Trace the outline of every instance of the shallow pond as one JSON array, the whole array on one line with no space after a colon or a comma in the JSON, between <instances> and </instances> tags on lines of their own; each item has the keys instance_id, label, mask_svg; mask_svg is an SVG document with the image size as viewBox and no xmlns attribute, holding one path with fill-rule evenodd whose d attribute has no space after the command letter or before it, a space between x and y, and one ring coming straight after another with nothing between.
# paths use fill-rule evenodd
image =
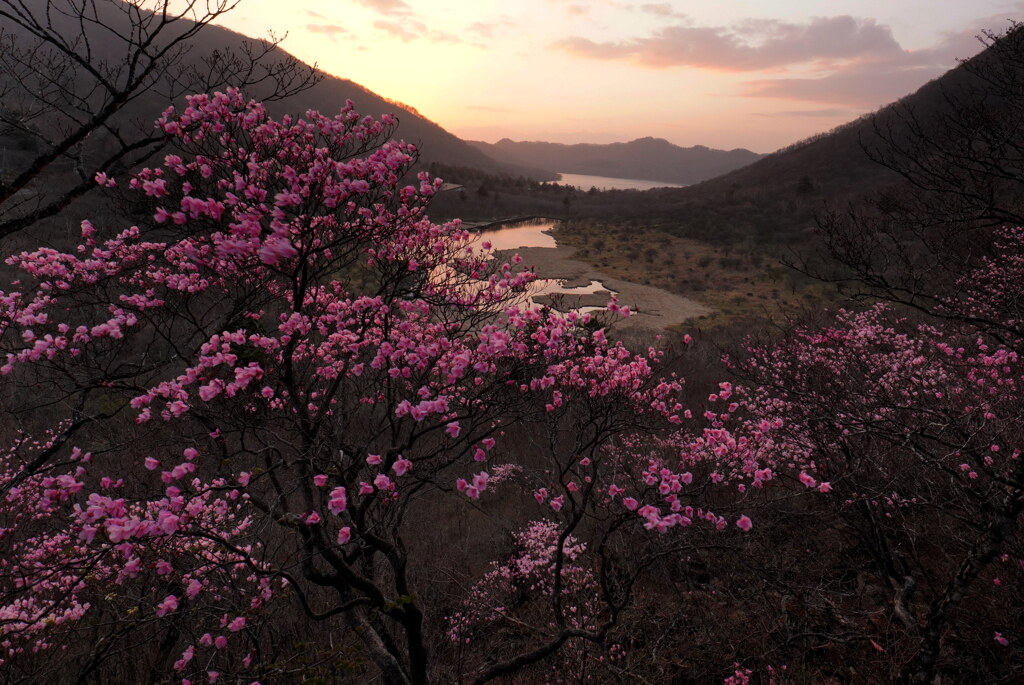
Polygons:
<instances>
[{"instance_id":1,"label":"shallow pond","mask_svg":"<svg viewBox=\"0 0 1024 685\"><path fill-rule=\"evenodd\" d=\"M497 258L503 261L510 259L512 252L519 253L525 266L531 266L541 277L523 295L522 301L554 307L561 312L602 312L613 294L617 295L620 303L629 307L633 314L627 320L616 319L616 326L659 331L711 313L711 309L699 302L656 287L613 278L598 270L591 264L574 257L575 250L568 246L559 246L552 233L556 220L547 219L511 224L500 228L490 227L477 232L479 243L487 242L504 253L498 253Z\"/></svg>"},{"instance_id":2,"label":"shallow pond","mask_svg":"<svg viewBox=\"0 0 1024 685\"><path fill-rule=\"evenodd\" d=\"M489 242L496 251L507 250L512 251L525 248L541 248L558 249L557 241L550 233L556 223L551 220L539 220L525 224L480 231L479 243ZM562 308L557 301L559 295L580 296L604 293L609 297L616 292L604 286L601 281L591 279L588 285L570 286L565 279L549 278L539 278L529 285L528 298L531 304L551 304L550 300L546 302L538 302L539 298L554 297L555 307L561 311L591 312L604 310L604 306L585 306Z\"/></svg>"}]
</instances>

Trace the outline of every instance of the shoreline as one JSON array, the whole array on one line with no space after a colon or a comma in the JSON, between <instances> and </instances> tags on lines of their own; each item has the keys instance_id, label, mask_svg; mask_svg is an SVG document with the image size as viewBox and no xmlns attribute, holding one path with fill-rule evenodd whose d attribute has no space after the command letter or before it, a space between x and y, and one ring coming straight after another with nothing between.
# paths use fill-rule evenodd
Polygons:
<instances>
[{"instance_id":1,"label":"shoreline","mask_svg":"<svg viewBox=\"0 0 1024 685\"><path fill-rule=\"evenodd\" d=\"M616 319L615 327L621 329L668 329L693 319L713 313L713 309L698 301L675 294L663 289L610 277L590 264L575 258L576 248L559 244L557 248L533 247L499 250L494 254L519 254L525 266L533 268L539 278L561 280L566 287L588 286L592 281L599 281L607 290L617 292L619 304L629 306L633 313L628 319ZM585 306L603 306L608 301L606 296L599 294L562 294L555 296L542 296L541 304L549 304L557 297L561 304L569 309ZM545 231L557 240L557 220L546 217L538 218L552 221L552 226Z\"/></svg>"},{"instance_id":2,"label":"shoreline","mask_svg":"<svg viewBox=\"0 0 1024 685\"><path fill-rule=\"evenodd\" d=\"M462 228L473 231L498 230L505 227L513 227L520 224L538 221L549 221L553 223L563 221L563 218L533 215L523 216L496 220L485 223L466 221L462 221Z\"/></svg>"}]
</instances>

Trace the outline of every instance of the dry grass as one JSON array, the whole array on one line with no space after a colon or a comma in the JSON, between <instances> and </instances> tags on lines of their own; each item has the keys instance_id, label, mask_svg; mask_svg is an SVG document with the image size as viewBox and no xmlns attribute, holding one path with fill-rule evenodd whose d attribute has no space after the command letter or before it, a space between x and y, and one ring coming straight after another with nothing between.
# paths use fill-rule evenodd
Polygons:
<instances>
[{"instance_id":1,"label":"dry grass","mask_svg":"<svg viewBox=\"0 0 1024 685\"><path fill-rule=\"evenodd\" d=\"M732 248L712 245L697 240L671 236L659 230L622 223L570 221L559 224L555 234L560 243L575 248L574 257L591 265L614 278L659 288L700 302L715 310L686 324L709 328L733 325L742 321L779 319L831 299L828 287L802 277L762 250L750 247Z\"/></svg>"}]
</instances>

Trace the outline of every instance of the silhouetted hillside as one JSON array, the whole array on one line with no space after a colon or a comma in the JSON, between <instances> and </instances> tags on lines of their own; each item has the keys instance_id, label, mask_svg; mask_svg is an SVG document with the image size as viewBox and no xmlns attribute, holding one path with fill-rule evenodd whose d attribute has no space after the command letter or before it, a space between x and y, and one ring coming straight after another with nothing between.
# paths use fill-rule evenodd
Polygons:
<instances>
[{"instance_id":1,"label":"silhouetted hillside","mask_svg":"<svg viewBox=\"0 0 1024 685\"><path fill-rule=\"evenodd\" d=\"M336 112L351 98L360 114L378 116L383 113L394 113L400 121L395 136L419 145L424 160L471 167L499 174L528 175L542 180L555 179L554 174L498 162L421 115L415 109L381 96L349 80L322 73L322 80L314 87L288 99L270 104L270 108L278 115L286 113L301 114L311 108L327 113ZM259 52L258 41L210 23L193 37L184 64L197 65L201 71L206 58L212 54L233 53L243 56L254 49ZM168 104L166 100L148 90L132 100L117 117L118 126L137 126L151 130L152 123ZM116 34L101 27L100 22L86 22L83 27L90 35L89 49L94 60L116 66L123 59L128 49ZM97 3L93 10L103 23L130 31L129 14L120 10L117 4ZM13 136L8 139L0 138L0 147L7 150L0 160L14 165L36 145L22 137ZM23 50L33 50L33 38L25 29L10 22L0 22L5 38ZM71 43L83 29L71 16L54 13L51 26ZM193 22L182 19L175 29L178 35L186 33ZM266 95L254 87L248 94L258 100ZM20 102L10 99L5 107L21 107ZM39 126L46 127L46 123L41 120Z\"/></svg>"},{"instance_id":2,"label":"silhouetted hillside","mask_svg":"<svg viewBox=\"0 0 1024 685\"><path fill-rule=\"evenodd\" d=\"M743 149L725 151L699 146L683 148L658 138L647 137L625 143L568 145L542 142L518 142L505 138L494 144L476 141L468 141L474 146L496 160L517 165L538 167L559 172L639 179L688 185L723 174L756 161L762 155Z\"/></svg>"},{"instance_id":3,"label":"silhouetted hillside","mask_svg":"<svg viewBox=\"0 0 1024 685\"><path fill-rule=\"evenodd\" d=\"M412 109L376 94L353 81L332 76L326 74L321 82L309 90L279 103L275 103L272 108L279 112L303 112L309 109L317 109L324 112L335 111L344 105L346 99L352 99L359 113L376 116L385 113L395 114L400 121L396 136L419 146L425 162L441 162L446 164L464 166L501 174L523 175L540 180L553 180L555 175L526 164L506 163L495 160Z\"/></svg>"},{"instance_id":4,"label":"silhouetted hillside","mask_svg":"<svg viewBox=\"0 0 1024 685\"><path fill-rule=\"evenodd\" d=\"M877 161L892 156L893 143L909 146L896 166L912 164L913 155L936 155L941 150L964 142L942 139L950 136L950 119L963 116L964 109L984 101L990 112L993 106L990 85L976 72L1000 68L992 51L988 50L894 103L824 134L819 134L770 154L750 165L684 189L659 189L648 192L648 206L659 214L673 216L679 232L696 237L713 235L718 242L724 234L748 238L758 242L797 242L805 239L815 226L815 214L828 210L840 211L867 198L885 204L886 198L899 191L901 176Z\"/></svg>"}]
</instances>

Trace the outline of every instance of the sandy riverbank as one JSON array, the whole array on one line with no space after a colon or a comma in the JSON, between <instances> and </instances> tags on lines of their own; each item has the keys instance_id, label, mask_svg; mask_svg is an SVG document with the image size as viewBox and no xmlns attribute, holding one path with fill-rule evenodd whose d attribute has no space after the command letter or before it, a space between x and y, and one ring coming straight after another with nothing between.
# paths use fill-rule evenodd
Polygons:
<instances>
[{"instance_id":1,"label":"sandy riverbank","mask_svg":"<svg viewBox=\"0 0 1024 685\"><path fill-rule=\"evenodd\" d=\"M616 328L660 330L680 324L697 317L712 313L712 309L699 302L653 287L611 278L587 263L575 258L575 248L562 245L554 249L534 247L503 251L496 257L501 260L504 253L517 253L522 257L524 265L532 266L540 278L564 279L566 287L586 286L592 281L600 281L605 287L617 292L620 304L627 305L636 313L627 320L618 320ZM565 310L582 306L604 306L608 301L608 295L603 293L586 295L559 295L561 302L559 309ZM552 233L557 238L557 227ZM537 298L542 302L550 298Z\"/></svg>"}]
</instances>

